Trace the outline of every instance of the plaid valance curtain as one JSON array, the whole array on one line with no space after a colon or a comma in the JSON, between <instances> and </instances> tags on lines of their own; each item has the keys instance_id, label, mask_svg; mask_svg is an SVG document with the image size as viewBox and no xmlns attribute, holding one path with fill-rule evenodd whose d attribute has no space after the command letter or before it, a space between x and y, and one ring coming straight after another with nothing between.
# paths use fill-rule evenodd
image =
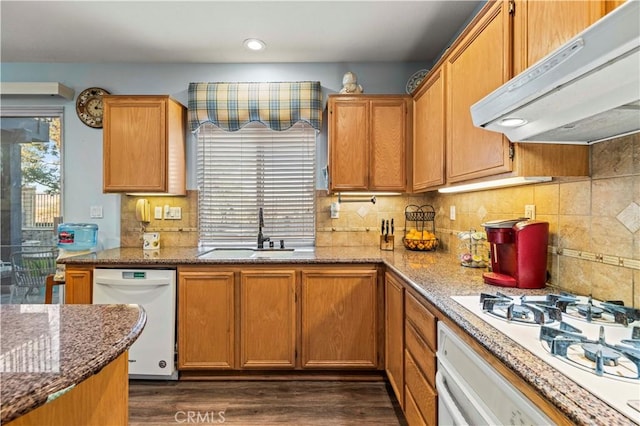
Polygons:
<instances>
[{"instance_id":1,"label":"plaid valance curtain","mask_svg":"<svg viewBox=\"0 0 640 426\"><path fill-rule=\"evenodd\" d=\"M250 122L261 122L273 130L279 131L286 130L299 121L307 122L314 128L320 131L322 118L322 98L320 82L303 81L299 82L262 82L234 83L225 82L209 83L190 83L188 105L190 130L195 133L203 123L210 122L227 131L236 131Z\"/></svg>"}]
</instances>

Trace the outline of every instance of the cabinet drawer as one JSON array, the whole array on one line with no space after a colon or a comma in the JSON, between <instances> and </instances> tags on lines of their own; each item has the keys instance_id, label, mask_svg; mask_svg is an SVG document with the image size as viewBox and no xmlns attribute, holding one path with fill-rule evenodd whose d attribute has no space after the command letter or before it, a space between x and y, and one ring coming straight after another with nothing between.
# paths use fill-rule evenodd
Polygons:
<instances>
[{"instance_id":1,"label":"cabinet drawer","mask_svg":"<svg viewBox=\"0 0 640 426\"><path fill-rule=\"evenodd\" d=\"M423 419L429 425L437 425L437 395L435 391L429 384L421 372L416 365L415 361L409 352L405 350L405 384L407 392L405 392L405 401L406 407L409 407L410 394Z\"/></svg>"},{"instance_id":2,"label":"cabinet drawer","mask_svg":"<svg viewBox=\"0 0 640 426\"><path fill-rule=\"evenodd\" d=\"M429 346L434 353L437 350L436 341L436 317L423 306L417 299L407 292L405 306L407 320L411 322L418 334Z\"/></svg>"},{"instance_id":3,"label":"cabinet drawer","mask_svg":"<svg viewBox=\"0 0 640 426\"><path fill-rule=\"evenodd\" d=\"M436 360L436 356L435 354L418 335L415 329L408 321L405 325L405 347L412 357L417 366L425 376L430 385L435 388Z\"/></svg>"},{"instance_id":4,"label":"cabinet drawer","mask_svg":"<svg viewBox=\"0 0 640 426\"><path fill-rule=\"evenodd\" d=\"M405 385L405 412L404 410L405 417L409 426L425 426L426 423L421 414L418 408L414 398L409 389Z\"/></svg>"}]
</instances>

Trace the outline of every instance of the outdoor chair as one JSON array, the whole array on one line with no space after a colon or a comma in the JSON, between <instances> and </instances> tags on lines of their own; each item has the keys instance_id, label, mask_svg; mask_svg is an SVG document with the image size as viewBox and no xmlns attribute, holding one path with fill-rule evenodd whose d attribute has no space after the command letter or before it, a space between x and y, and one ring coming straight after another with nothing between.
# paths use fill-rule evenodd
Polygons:
<instances>
[{"instance_id":1,"label":"outdoor chair","mask_svg":"<svg viewBox=\"0 0 640 426\"><path fill-rule=\"evenodd\" d=\"M58 249L49 249L37 251L33 250L16 252L11 255L12 273L12 283L9 303L13 303L14 296L18 298L18 303L30 303L34 300L34 296L42 296L47 276L56 272L56 262L58 255Z\"/></svg>"}]
</instances>

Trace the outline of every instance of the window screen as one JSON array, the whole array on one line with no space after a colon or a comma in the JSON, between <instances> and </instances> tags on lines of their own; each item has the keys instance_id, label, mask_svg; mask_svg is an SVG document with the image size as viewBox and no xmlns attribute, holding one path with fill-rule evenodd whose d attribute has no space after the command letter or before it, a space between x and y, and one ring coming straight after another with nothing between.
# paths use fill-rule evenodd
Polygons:
<instances>
[{"instance_id":1,"label":"window screen","mask_svg":"<svg viewBox=\"0 0 640 426\"><path fill-rule=\"evenodd\" d=\"M209 122L201 126L198 134L197 175L199 194L199 221L200 241L201 245L234 245L253 246L257 245L258 223L258 211L261 206L264 212L264 235L270 237L278 248L280 239L285 240L285 246L307 246L315 244L315 145L316 131L306 123L300 122L285 131L274 131L259 123L252 123L235 132L224 131Z\"/></svg>"}]
</instances>

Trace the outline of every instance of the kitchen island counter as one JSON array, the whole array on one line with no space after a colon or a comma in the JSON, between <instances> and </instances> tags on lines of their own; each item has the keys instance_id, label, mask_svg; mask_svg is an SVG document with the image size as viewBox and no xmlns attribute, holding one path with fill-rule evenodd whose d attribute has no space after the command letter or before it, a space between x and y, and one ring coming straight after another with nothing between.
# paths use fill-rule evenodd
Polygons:
<instances>
[{"instance_id":1,"label":"kitchen island counter","mask_svg":"<svg viewBox=\"0 0 640 426\"><path fill-rule=\"evenodd\" d=\"M146 320L144 309L137 305L24 305L3 305L0 313L2 332L1 336L0 375L1 388L0 423L6 424L14 419L17 424L27 417L35 415L38 410L55 406L58 401L71 398L73 393L86 395L92 392L85 385L120 362L122 366L122 377L109 377L109 383L122 382L126 388L127 383L126 364L126 352L143 330ZM50 416L40 417L31 417L31 422L50 421ZM108 386L101 387L95 391L107 398ZM115 411L117 406L108 408ZM65 421L72 417L65 417Z\"/></svg>"},{"instance_id":2,"label":"kitchen island counter","mask_svg":"<svg viewBox=\"0 0 640 426\"><path fill-rule=\"evenodd\" d=\"M483 269L462 267L455 256L440 251L428 252L408 251L401 247L393 251L382 251L375 247L316 247L314 251L301 256L283 259L200 259L196 256L203 251L196 248L164 248L158 251L146 252L142 249L126 248L108 250L89 255L64 259L64 263L76 265L94 265L98 267L125 266L135 267L148 266L164 267L199 264L316 264L383 263L387 268L400 276L427 301L439 309L442 314L456 324L534 389L574 423L588 425L598 424L607 425L618 424L627 425L632 423L630 419L613 409L603 401L521 346L517 342L482 320L453 300L450 296L478 295L482 292L501 292L514 295L547 293L550 289L540 290L530 290L499 288L485 284L482 279Z\"/></svg>"}]
</instances>

